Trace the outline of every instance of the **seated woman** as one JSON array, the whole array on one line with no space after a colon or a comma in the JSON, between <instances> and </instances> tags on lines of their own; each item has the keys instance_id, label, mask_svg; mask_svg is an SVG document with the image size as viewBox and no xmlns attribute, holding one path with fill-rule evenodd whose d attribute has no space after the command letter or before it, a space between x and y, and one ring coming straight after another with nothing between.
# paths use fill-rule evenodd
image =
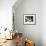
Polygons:
<instances>
[{"instance_id":1,"label":"seated woman","mask_svg":"<svg viewBox=\"0 0 46 46\"><path fill-rule=\"evenodd\" d=\"M15 35L16 37L15 38L16 46L22 46L22 33L16 33Z\"/></svg>"}]
</instances>

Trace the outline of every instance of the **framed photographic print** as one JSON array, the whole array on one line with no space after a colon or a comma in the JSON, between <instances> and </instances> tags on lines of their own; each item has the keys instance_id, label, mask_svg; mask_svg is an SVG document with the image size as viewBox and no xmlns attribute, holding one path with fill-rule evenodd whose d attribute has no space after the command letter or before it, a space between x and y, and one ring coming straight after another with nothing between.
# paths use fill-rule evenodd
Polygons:
<instances>
[{"instance_id":1,"label":"framed photographic print","mask_svg":"<svg viewBox=\"0 0 46 46\"><path fill-rule=\"evenodd\" d=\"M24 14L24 24L36 24L36 14Z\"/></svg>"}]
</instances>

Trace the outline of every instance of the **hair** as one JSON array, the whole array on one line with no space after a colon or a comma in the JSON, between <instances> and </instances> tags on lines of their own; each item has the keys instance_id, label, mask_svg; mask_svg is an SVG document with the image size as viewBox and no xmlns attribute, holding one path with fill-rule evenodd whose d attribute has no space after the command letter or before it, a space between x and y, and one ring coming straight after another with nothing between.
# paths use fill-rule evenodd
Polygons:
<instances>
[{"instance_id":1,"label":"hair","mask_svg":"<svg viewBox=\"0 0 46 46\"><path fill-rule=\"evenodd\" d=\"M34 45L35 46L35 42Z\"/></svg>"}]
</instances>

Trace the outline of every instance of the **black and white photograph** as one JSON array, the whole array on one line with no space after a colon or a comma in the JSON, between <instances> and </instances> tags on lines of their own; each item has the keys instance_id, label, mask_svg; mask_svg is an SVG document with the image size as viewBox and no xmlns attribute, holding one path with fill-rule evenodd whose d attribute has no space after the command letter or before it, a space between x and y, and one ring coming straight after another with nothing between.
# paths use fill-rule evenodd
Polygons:
<instances>
[{"instance_id":1,"label":"black and white photograph","mask_svg":"<svg viewBox=\"0 0 46 46\"><path fill-rule=\"evenodd\" d=\"M35 18L36 19L35 15L36 16L35 14L28 14L30 15L26 14L24 16L24 24L35 24L36 22Z\"/></svg>"}]
</instances>

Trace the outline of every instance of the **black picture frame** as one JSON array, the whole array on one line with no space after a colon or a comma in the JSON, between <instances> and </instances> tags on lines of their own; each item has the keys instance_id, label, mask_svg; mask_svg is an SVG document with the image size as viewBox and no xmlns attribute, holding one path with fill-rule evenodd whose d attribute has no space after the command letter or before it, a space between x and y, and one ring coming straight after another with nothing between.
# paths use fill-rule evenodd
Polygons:
<instances>
[{"instance_id":1,"label":"black picture frame","mask_svg":"<svg viewBox=\"0 0 46 46\"><path fill-rule=\"evenodd\" d=\"M25 24L28 25L26 24L31 25L35 25L36 23L36 14L24 14L24 24Z\"/></svg>"}]
</instances>

